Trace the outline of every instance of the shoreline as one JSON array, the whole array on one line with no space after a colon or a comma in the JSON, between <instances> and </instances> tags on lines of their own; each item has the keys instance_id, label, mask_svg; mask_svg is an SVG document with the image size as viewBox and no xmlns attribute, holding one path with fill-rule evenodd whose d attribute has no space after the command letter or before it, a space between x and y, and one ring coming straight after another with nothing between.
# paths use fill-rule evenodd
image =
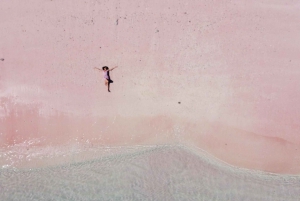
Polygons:
<instances>
[{"instance_id":1,"label":"shoreline","mask_svg":"<svg viewBox=\"0 0 300 201\"><path fill-rule=\"evenodd\" d=\"M31 201L33 196L42 200L60 200L62 197L68 200L104 200L108 198L115 200L122 198L127 198L131 200L197 200L202 199L209 200L213 200L217 198L221 200L255 200L259 195L259 200L281 200L294 201L298 200L300 191L299 187L300 175L296 176L272 174L259 171L245 169L231 166L200 150L195 151L182 145L163 145L159 146L144 148L131 147L133 150L126 153L120 152L116 154L99 157L93 159L54 166L31 169L4 169L0 170L0 194L3 200L9 200L23 198ZM28 184L24 186L24 181Z\"/></svg>"},{"instance_id":2,"label":"shoreline","mask_svg":"<svg viewBox=\"0 0 300 201\"><path fill-rule=\"evenodd\" d=\"M72 153L66 151L66 147L64 147L64 151L60 150L61 152L57 154L57 150L62 147L50 147L55 148L56 154L46 155L37 154L26 160L22 160L17 162L16 166L11 165L4 168L3 159L0 164L0 172L3 171L24 172L33 171L48 170L46 169L65 167L88 163L93 163L99 161L104 161L119 160L123 158L133 158L136 156L141 156L146 155L149 153L175 149L179 149L187 153L196 157L200 160L224 171L231 172L235 174L242 174L254 176L270 178L278 178L282 179L286 178L293 179L300 179L300 174L284 174L253 169L244 167L240 167L229 163L215 156L207 151L195 146L186 144L162 144L158 145L146 145L124 146L105 146L101 145L97 146L82 146L72 150ZM49 147L44 149L49 150Z\"/></svg>"}]
</instances>

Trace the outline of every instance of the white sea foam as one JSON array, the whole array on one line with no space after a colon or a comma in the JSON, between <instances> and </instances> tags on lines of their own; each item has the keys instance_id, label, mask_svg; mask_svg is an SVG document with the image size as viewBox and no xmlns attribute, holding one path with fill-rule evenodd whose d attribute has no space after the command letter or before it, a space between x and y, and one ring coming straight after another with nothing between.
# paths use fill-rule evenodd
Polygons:
<instances>
[{"instance_id":1,"label":"white sea foam","mask_svg":"<svg viewBox=\"0 0 300 201\"><path fill-rule=\"evenodd\" d=\"M230 166L198 150L197 152L184 146L168 145L162 146L117 147L88 148L84 149L93 157L83 157L83 151L74 155L73 160L60 165L31 169L14 169L8 168L0 170L0 196L4 201L9 200L271 200L297 200L300 196L300 177L270 174ZM104 154L105 150L109 150L109 154Z\"/></svg>"}]
</instances>

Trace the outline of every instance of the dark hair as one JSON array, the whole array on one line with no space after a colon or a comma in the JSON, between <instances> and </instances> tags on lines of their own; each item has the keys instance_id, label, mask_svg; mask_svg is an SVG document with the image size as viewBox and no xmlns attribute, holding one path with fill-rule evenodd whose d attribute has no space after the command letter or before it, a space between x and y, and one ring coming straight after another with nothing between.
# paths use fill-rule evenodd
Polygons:
<instances>
[{"instance_id":1,"label":"dark hair","mask_svg":"<svg viewBox=\"0 0 300 201\"><path fill-rule=\"evenodd\" d=\"M110 69L106 66L103 66L102 69L105 70L106 68L106 70Z\"/></svg>"}]
</instances>

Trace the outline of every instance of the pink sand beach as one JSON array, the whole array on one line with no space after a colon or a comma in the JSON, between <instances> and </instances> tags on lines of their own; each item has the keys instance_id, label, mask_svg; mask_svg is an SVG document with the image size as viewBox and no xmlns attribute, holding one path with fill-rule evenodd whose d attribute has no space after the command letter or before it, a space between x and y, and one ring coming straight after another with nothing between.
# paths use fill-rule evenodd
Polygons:
<instances>
[{"instance_id":1,"label":"pink sand beach","mask_svg":"<svg viewBox=\"0 0 300 201\"><path fill-rule=\"evenodd\" d=\"M49 147L61 148L79 146L127 147L172 144L196 147L227 163L236 167L281 174L300 175L300 67L300 35L300 2L292 0L264 0L252 2L244 0L222 1L204 1L200 0L178 1L124 1L120 0L98 1L94 0L80 1L69 1L12 0L0 2L0 151L0 164L2 168L43 167L43 160L35 163L34 155L53 154ZM111 73L111 94L105 88L102 73L93 68L105 66L119 66ZM48 160L44 164L51 165Z\"/></svg>"}]
</instances>

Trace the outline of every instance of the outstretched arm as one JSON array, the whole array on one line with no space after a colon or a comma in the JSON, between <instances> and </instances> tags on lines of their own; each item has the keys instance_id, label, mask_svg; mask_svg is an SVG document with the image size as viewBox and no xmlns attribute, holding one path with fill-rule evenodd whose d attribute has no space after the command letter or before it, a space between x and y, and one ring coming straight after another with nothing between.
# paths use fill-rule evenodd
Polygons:
<instances>
[{"instance_id":1,"label":"outstretched arm","mask_svg":"<svg viewBox=\"0 0 300 201\"><path fill-rule=\"evenodd\" d=\"M94 69L101 70L103 69L97 68L99 67L94 67Z\"/></svg>"},{"instance_id":2,"label":"outstretched arm","mask_svg":"<svg viewBox=\"0 0 300 201\"><path fill-rule=\"evenodd\" d=\"M108 70L111 71L119 66L116 66Z\"/></svg>"}]
</instances>

